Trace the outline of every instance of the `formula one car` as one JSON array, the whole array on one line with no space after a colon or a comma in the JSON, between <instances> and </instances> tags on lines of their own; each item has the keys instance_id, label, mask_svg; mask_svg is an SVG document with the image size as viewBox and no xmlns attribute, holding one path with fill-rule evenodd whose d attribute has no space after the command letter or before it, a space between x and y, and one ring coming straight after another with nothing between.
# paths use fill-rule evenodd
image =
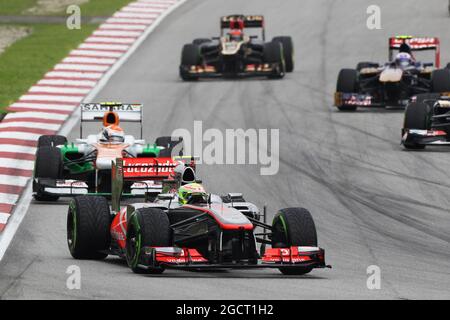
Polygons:
<instances>
[{"instance_id":1,"label":"formula one car","mask_svg":"<svg viewBox=\"0 0 450 320\"><path fill-rule=\"evenodd\" d=\"M414 38L410 36L398 36L389 38L389 62L382 65L372 62L360 62L355 69L342 69L338 76L335 98L335 106L340 110L353 111L360 107L404 107L410 102L410 97L422 93L443 92L450 91L450 81L447 69L438 69L440 65L440 43L438 38ZM435 51L435 62L422 63L415 60L413 52L431 50ZM398 52L395 57L394 52Z\"/></svg>"},{"instance_id":2,"label":"formula one car","mask_svg":"<svg viewBox=\"0 0 450 320\"><path fill-rule=\"evenodd\" d=\"M196 80L200 78L224 77L266 76L270 78L283 78L286 72L292 72L294 68L294 49L291 37L286 36L276 37L270 42L265 42L265 36L264 17L259 15L252 16L236 15L223 16L220 22L221 36L209 39L205 38L195 39L192 43L184 45L181 58L180 75L183 80ZM244 34L244 28L261 28L261 39L254 35Z\"/></svg>"},{"instance_id":3,"label":"formula one car","mask_svg":"<svg viewBox=\"0 0 450 320\"><path fill-rule=\"evenodd\" d=\"M424 149L426 145L450 146L450 92L444 94L423 94L413 98L411 103L407 106L404 117L404 126L402 129L402 143L406 149L413 149L411 150Z\"/></svg>"},{"instance_id":4,"label":"formula one car","mask_svg":"<svg viewBox=\"0 0 450 320\"><path fill-rule=\"evenodd\" d=\"M245 201L242 194L233 193L223 196L206 193L189 164L179 164L175 169L177 179L165 180L167 175L158 170L158 164L151 159L140 159L118 159L113 167L113 191L111 209L105 197L93 196L82 196L73 198L69 206L67 224L67 237L70 254L77 259L103 259L109 255L115 255L126 259L131 269L137 273L161 273L166 269L172 268L188 270L248 268L278 268L282 273L290 275L306 274L314 268L322 268L326 267L323 249L317 247L317 237L314 222L310 213L304 208L290 208L279 210L270 226L266 221L266 209L261 213L255 205ZM120 206L121 192L126 181L137 181L149 178L149 171L153 180L156 172L163 181L163 192L150 202L128 204L125 208ZM259 253L255 243L262 243ZM262 232L255 231L258 227L263 228Z\"/></svg>"},{"instance_id":5,"label":"formula one car","mask_svg":"<svg viewBox=\"0 0 450 320\"><path fill-rule=\"evenodd\" d=\"M82 194L109 194L111 186L111 162L118 157L134 158L139 157L169 157L175 146L182 141L166 137L159 137L154 144L146 143L142 138L142 105L138 104L106 103L90 103L81 105L81 114L80 137L76 142L68 143L66 137L57 135L44 135L39 138L36 155L33 184L33 196L38 201L55 201L62 196L74 196ZM148 181L144 183L126 185L126 195L131 196L141 196L150 188L154 188L156 192L160 192L161 186L155 185ZM126 122L136 122L140 124L141 132L140 140L130 135L125 135L123 131L119 126L119 121ZM83 139L83 124L87 122L98 122L103 120L103 125L100 134L91 134Z\"/></svg>"}]
</instances>

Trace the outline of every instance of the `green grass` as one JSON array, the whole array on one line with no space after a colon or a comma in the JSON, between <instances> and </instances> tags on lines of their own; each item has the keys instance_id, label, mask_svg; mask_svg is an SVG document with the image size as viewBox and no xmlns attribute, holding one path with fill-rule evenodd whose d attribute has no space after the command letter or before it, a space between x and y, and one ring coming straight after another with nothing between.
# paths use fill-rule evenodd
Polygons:
<instances>
[{"instance_id":1,"label":"green grass","mask_svg":"<svg viewBox=\"0 0 450 320\"><path fill-rule=\"evenodd\" d=\"M4 53L0 55L0 112L5 112L4 109L16 100L34 84L43 77L43 75L62 59L98 27L95 25L83 25L81 30L68 30L65 25L32 24L34 25L27 25L33 29L32 34L18 41L6 49Z\"/></svg>"},{"instance_id":2,"label":"green grass","mask_svg":"<svg viewBox=\"0 0 450 320\"><path fill-rule=\"evenodd\" d=\"M37 1L38 0L0 0L0 15L19 15L26 9L34 6Z\"/></svg>"},{"instance_id":3,"label":"green grass","mask_svg":"<svg viewBox=\"0 0 450 320\"><path fill-rule=\"evenodd\" d=\"M91 0L88 2L80 5L81 10L81 14L87 16L109 16L127 4L134 0ZM19 15L23 14L24 10L32 7L36 5L37 0L0 0L0 15ZM66 15L65 10L56 15ZM50 15L54 15L54 13Z\"/></svg>"}]
</instances>

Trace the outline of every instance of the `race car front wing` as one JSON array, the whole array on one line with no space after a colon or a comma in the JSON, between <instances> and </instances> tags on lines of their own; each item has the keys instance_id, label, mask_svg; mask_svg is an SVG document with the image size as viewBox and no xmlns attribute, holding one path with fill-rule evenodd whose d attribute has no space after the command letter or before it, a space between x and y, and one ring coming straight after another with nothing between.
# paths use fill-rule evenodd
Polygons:
<instances>
[{"instance_id":1,"label":"race car front wing","mask_svg":"<svg viewBox=\"0 0 450 320\"><path fill-rule=\"evenodd\" d=\"M75 196L91 194L88 184L85 181L75 180L53 179L43 178L34 178L34 188L33 193L63 197L75 197ZM151 195L159 195L162 191L162 185L149 180L150 181L140 181L133 183L130 187L130 193L124 193L123 196L130 198L132 197L141 198ZM112 193L101 193L101 195L109 195ZM100 195L100 193L94 193L92 194Z\"/></svg>"},{"instance_id":2,"label":"race car front wing","mask_svg":"<svg viewBox=\"0 0 450 320\"><path fill-rule=\"evenodd\" d=\"M440 130L432 130L410 129L404 129L401 143L405 145L415 145L419 146L430 145L435 145L450 146L450 142L447 135L446 131Z\"/></svg>"},{"instance_id":3,"label":"race car front wing","mask_svg":"<svg viewBox=\"0 0 450 320\"><path fill-rule=\"evenodd\" d=\"M317 247L294 246L287 248L274 248L266 249L265 253L256 263L252 263L245 260L232 262L220 263L213 263L201 255L196 249L173 247L143 247L139 267L146 269L159 267L192 270L201 269L241 269L264 268L287 268L291 267L320 268L331 268L331 266L325 264L325 253L324 249Z\"/></svg>"}]
</instances>

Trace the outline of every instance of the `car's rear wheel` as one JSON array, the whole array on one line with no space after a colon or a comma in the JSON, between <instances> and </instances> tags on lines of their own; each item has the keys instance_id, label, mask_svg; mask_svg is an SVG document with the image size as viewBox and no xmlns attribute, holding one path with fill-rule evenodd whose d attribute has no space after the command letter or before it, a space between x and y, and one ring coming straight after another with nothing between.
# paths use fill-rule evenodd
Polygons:
<instances>
[{"instance_id":1,"label":"car's rear wheel","mask_svg":"<svg viewBox=\"0 0 450 320\"><path fill-rule=\"evenodd\" d=\"M430 107L426 103L420 102L415 102L409 104L406 108L404 118L404 130L408 129L429 130L429 119ZM421 145L414 143L404 143L404 147L407 149L416 150L424 149L426 145Z\"/></svg>"},{"instance_id":2,"label":"car's rear wheel","mask_svg":"<svg viewBox=\"0 0 450 320\"><path fill-rule=\"evenodd\" d=\"M36 154L34 172L34 178L61 179L63 175L63 163L61 151L59 148L51 146L43 146L45 147L38 148ZM38 201L57 201L59 197L57 196L45 194L36 181L33 181L33 190L35 193L34 198Z\"/></svg>"},{"instance_id":3,"label":"car's rear wheel","mask_svg":"<svg viewBox=\"0 0 450 320\"><path fill-rule=\"evenodd\" d=\"M198 66L201 62L200 49L198 45L194 44L187 44L183 46L182 53L180 71L180 76L183 80L187 81L192 80L197 80L199 77L192 75L187 71L193 66Z\"/></svg>"},{"instance_id":4,"label":"car's rear wheel","mask_svg":"<svg viewBox=\"0 0 450 320\"><path fill-rule=\"evenodd\" d=\"M278 211L274 218L272 225L273 229L272 234L272 247L277 248L287 248L291 246L308 246L317 247L317 235L315 225L312 217L309 211L303 208L286 208ZM284 274L289 275L300 275L308 273L313 269L310 267L287 267L278 269Z\"/></svg>"},{"instance_id":5,"label":"car's rear wheel","mask_svg":"<svg viewBox=\"0 0 450 320\"><path fill-rule=\"evenodd\" d=\"M161 150L159 156L162 157L171 157L173 152L174 148L181 143L182 145L182 140L183 139L170 136L161 136L163 137L159 137L155 140L155 144L159 147L165 148ZM180 151L182 151L183 144L182 146L181 144L179 152Z\"/></svg>"},{"instance_id":6,"label":"car's rear wheel","mask_svg":"<svg viewBox=\"0 0 450 320\"><path fill-rule=\"evenodd\" d=\"M198 39L194 39L192 43L193 44L199 46L204 43L210 42L211 40L207 38L196 38Z\"/></svg>"},{"instance_id":7,"label":"car's rear wheel","mask_svg":"<svg viewBox=\"0 0 450 320\"><path fill-rule=\"evenodd\" d=\"M283 48L283 55L285 63L285 66L286 72L292 72L294 69L294 45L291 37L289 36L281 36L277 37L274 37L272 41L273 42L278 42L282 44Z\"/></svg>"},{"instance_id":8,"label":"car's rear wheel","mask_svg":"<svg viewBox=\"0 0 450 320\"><path fill-rule=\"evenodd\" d=\"M264 44L263 55L264 64L265 63L272 65L274 69L272 74L267 77L275 79L280 79L284 77L286 71L284 58L283 57L283 47L281 43L277 42L269 42Z\"/></svg>"},{"instance_id":9,"label":"car's rear wheel","mask_svg":"<svg viewBox=\"0 0 450 320\"><path fill-rule=\"evenodd\" d=\"M342 93L358 93L358 74L357 70L353 69L342 69L339 73L337 82L336 91ZM340 111L355 111L357 107L353 105L344 105L340 106L337 106Z\"/></svg>"},{"instance_id":10,"label":"car's rear wheel","mask_svg":"<svg viewBox=\"0 0 450 320\"><path fill-rule=\"evenodd\" d=\"M126 246L126 255L127 263L134 273L140 273L159 274L164 272L164 268L157 266L141 266L140 263L143 247L167 247L172 246L172 236L169 219L166 213L160 209L152 208L143 208L135 211L130 217L128 222Z\"/></svg>"},{"instance_id":11,"label":"car's rear wheel","mask_svg":"<svg viewBox=\"0 0 450 320\"><path fill-rule=\"evenodd\" d=\"M416 97L416 101L414 102L422 103L426 103L430 108L434 106L435 101L439 99L441 95L438 93L425 93L423 94L418 94Z\"/></svg>"},{"instance_id":12,"label":"car's rear wheel","mask_svg":"<svg viewBox=\"0 0 450 320\"><path fill-rule=\"evenodd\" d=\"M356 67L356 69L358 72L365 68L378 68L379 66L379 64L378 63L363 61L365 62L359 62Z\"/></svg>"},{"instance_id":13,"label":"car's rear wheel","mask_svg":"<svg viewBox=\"0 0 450 320\"><path fill-rule=\"evenodd\" d=\"M39 137L37 145L38 148L45 147L55 147L61 145L63 145L67 143L67 139L65 136L57 135L43 135Z\"/></svg>"},{"instance_id":14,"label":"car's rear wheel","mask_svg":"<svg viewBox=\"0 0 450 320\"><path fill-rule=\"evenodd\" d=\"M97 196L78 196L70 201L67 219L67 241L70 253L76 259L86 259L101 260L107 257L106 251L109 249L111 242L110 230L111 216L109 205L106 198Z\"/></svg>"},{"instance_id":15,"label":"car's rear wheel","mask_svg":"<svg viewBox=\"0 0 450 320\"><path fill-rule=\"evenodd\" d=\"M431 76L432 88L432 92L437 93L439 93L450 92L450 69L439 69L433 71Z\"/></svg>"}]
</instances>

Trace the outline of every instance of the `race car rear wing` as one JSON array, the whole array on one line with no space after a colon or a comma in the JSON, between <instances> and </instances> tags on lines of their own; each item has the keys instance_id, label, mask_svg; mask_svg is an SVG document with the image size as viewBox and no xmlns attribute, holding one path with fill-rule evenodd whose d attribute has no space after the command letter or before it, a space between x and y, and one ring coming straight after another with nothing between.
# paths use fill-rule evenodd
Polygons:
<instances>
[{"instance_id":1,"label":"race car rear wing","mask_svg":"<svg viewBox=\"0 0 450 320\"><path fill-rule=\"evenodd\" d=\"M393 61L395 52L399 51L403 44L407 44L413 52L416 51L426 51L431 50L435 51L435 62L434 64L436 68L440 68L440 42L439 38L435 37L423 37L401 36L389 37L389 61Z\"/></svg>"},{"instance_id":2,"label":"race car rear wing","mask_svg":"<svg viewBox=\"0 0 450 320\"><path fill-rule=\"evenodd\" d=\"M143 104L110 103L84 103L80 105L81 118L80 125L80 138L82 138L83 132L83 123L88 122L97 122L103 120L104 115L109 112L114 113L118 116L117 123L119 119L122 122L136 122L140 124L140 135L142 140L143 134Z\"/></svg>"},{"instance_id":3,"label":"race car rear wing","mask_svg":"<svg viewBox=\"0 0 450 320\"><path fill-rule=\"evenodd\" d=\"M224 29L233 29L256 28L262 28L262 38L265 42L265 32L264 17L261 15L247 15L233 14L235 15L222 16L220 20L221 36L225 35L224 34Z\"/></svg>"},{"instance_id":4,"label":"race car rear wing","mask_svg":"<svg viewBox=\"0 0 450 320\"><path fill-rule=\"evenodd\" d=\"M120 199L122 195L124 181L133 181L135 185L142 184L140 187L145 193L154 192L161 193L164 188L164 182L170 180L174 180L178 173L180 174L181 179L185 179L185 170L189 169L192 177L191 180L196 180L195 173L195 157L167 157L165 158L118 158L112 166L111 176L112 178L112 193L111 197L113 210L119 209L120 205ZM177 167L183 164L188 164L181 173L177 171ZM161 181L161 188L157 189L153 188L155 181Z\"/></svg>"}]
</instances>

